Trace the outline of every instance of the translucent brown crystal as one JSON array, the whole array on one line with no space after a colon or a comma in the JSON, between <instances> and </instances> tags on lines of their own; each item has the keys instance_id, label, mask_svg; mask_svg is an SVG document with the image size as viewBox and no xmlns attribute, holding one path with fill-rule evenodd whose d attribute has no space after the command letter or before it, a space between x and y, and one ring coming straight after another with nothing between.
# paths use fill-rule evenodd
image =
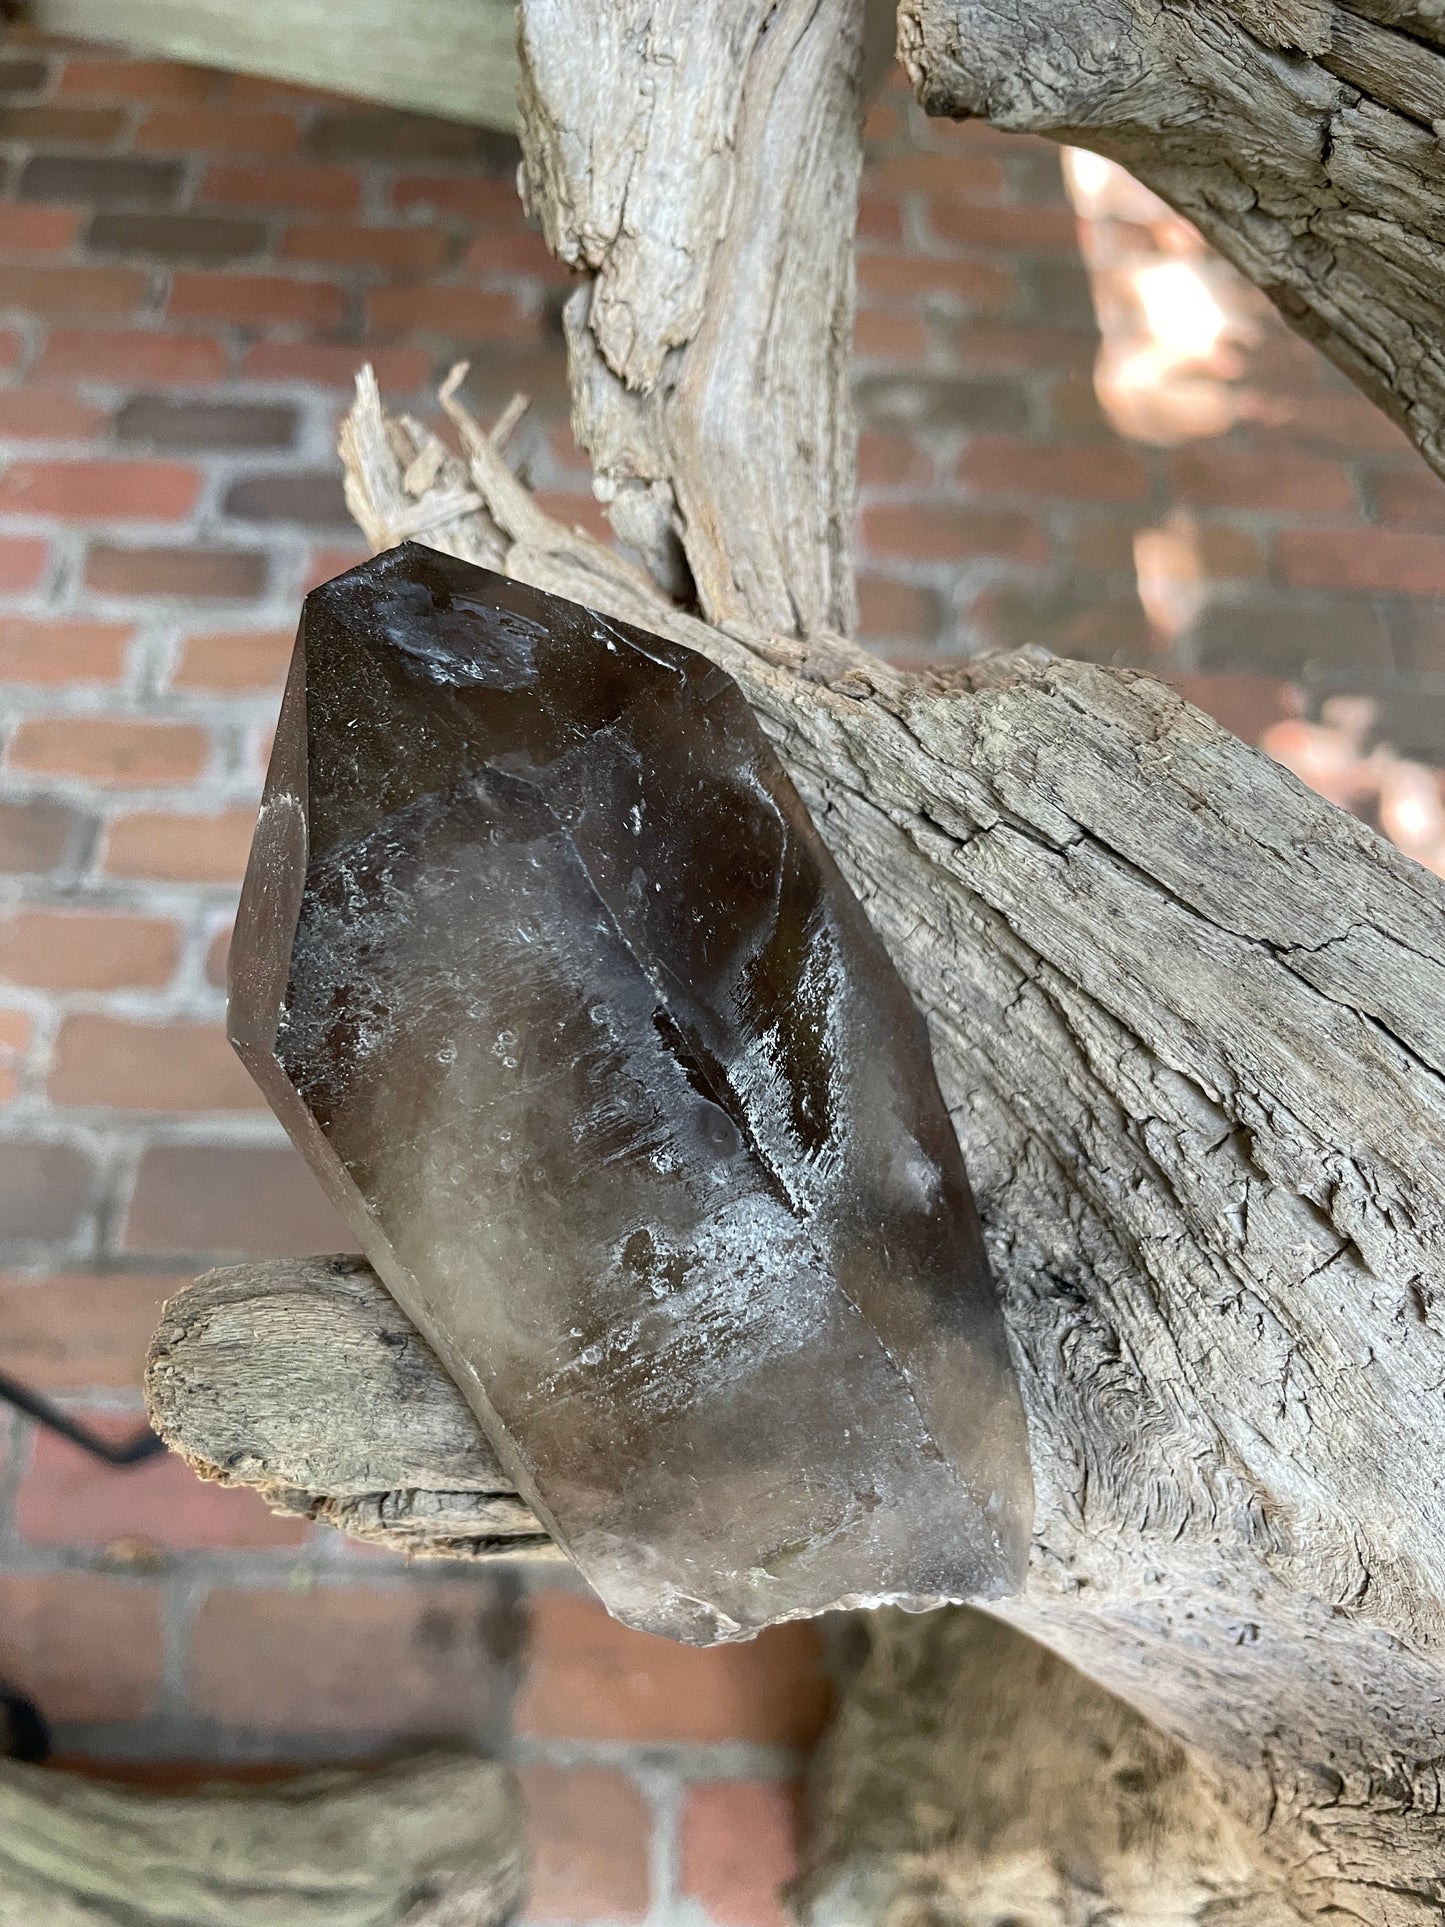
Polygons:
<instances>
[{"instance_id":1,"label":"translucent brown crystal","mask_svg":"<svg viewBox=\"0 0 1445 1927\"><path fill-rule=\"evenodd\" d=\"M231 1037L392 1292L451 1370L521 1490L619 1619L695 1643L748 1636L769 1622L854 1602L931 1603L1009 1591L1022 1578L1032 1493L1020 1403L964 1171L917 1011L732 679L692 651L411 543L330 582L307 597L238 921L231 988Z\"/></svg>"}]
</instances>

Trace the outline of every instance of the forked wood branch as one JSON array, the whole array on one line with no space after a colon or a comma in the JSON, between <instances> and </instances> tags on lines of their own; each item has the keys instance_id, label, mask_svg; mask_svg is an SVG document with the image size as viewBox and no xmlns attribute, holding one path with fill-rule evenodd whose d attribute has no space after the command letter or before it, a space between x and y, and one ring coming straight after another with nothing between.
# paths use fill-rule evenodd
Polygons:
<instances>
[{"instance_id":1,"label":"forked wood branch","mask_svg":"<svg viewBox=\"0 0 1445 1927\"><path fill-rule=\"evenodd\" d=\"M902 0L899 47L924 107L938 115L985 117L1001 128L1044 135L1109 155L1176 207L1407 432L1433 468L1445 474L1445 16L1434 0L1195 0L1190 4L1158 4L1158 0Z\"/></svg>"},{"instance_id":2,"label":"forked wood branch","mask_svg":"<svg viewBox=\"0 0 1445 1927\"><path fill-rule=\"evenodd\" d=\"M697 44L718 98L683 101L673 67L692 8L615 40L607 0L526 0L528 181L548 232L594 274L573 309L574 407L611 490L624 417L646 489L666 513L630 532L661 583L685 581L658 529L676 534L704 615L677 606L642 569L545 514L453 398L464 460L415 423L387 420L368 380L345 432L349 498L374 547L412 535L694 646L737 677L929 1020L939 1070L977 1189L1028 1412L1038 1507L1028 1587L1000 1611L1185 1744L1217 1839L1173 1864L1218 1863L1178 1918L1253 1920L1336 1916L1400 1927L1445 1916L1439 1767L1445 1752L1445 1527L1439 1507L1445 1344L1445 886L1150 679L1026 654L905 678L831 633L845 602L837 486L853 436L845 392L830 375L822 440L767 385L773 322L726 341L709 326L715 300L771 312L788 290L787 332L827 371L846 301L833 268L852 217L809 184L856 177L856 118L816 106L788 69L817 74L811 24L831 15L786 1L762 18L745 0L714 8ZM269 1270L210 1281L174 1306L154 1379L158 1419L201 1466L340 1511L362 1498L390 1536L486 1550L496 1536L456 1494L505 1499L480 1456L464 1478L397 1459L357 1472L396 1381L368 1370L353 1402L331 1398L330 1308L363 1288L322 1271L301 1280L327 1310L304 1332L276 1313L298 1282ZM838 1921L873 1787L864 1773L832 1772L831 1860L807 1889L817 1922ZM239 1349L216 1370L223 1311L272 1359L291 1333L290 1396L312 1425L304 1449L265 1431L276 1410ZM1020 1919L1090 1918L1093 1873L1081 1862L1051 1913L1016 1881ZM675 244L703 214L696 255L774 279L695 287ZM703 208L684 134L702 126L734 175ZM786 101L806 220L790 212L795 175L777 161ZM745 208L769 246L712 226ZM608 161L607 130L623 130L625 193ZM1020 1744L1037 1744L1037 1717L1020 1703ZM960 1888L949 1919L978 1916Z\"/></svg>"}]
</instances>

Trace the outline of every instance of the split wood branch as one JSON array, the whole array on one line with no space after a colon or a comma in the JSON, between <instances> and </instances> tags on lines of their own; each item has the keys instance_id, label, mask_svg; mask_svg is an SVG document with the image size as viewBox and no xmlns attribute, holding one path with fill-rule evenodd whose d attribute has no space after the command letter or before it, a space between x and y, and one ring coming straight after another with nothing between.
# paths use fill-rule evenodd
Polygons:
<instances>
[{"instance_id":1,"label":"split wood branch","mask_svg":"<svg viewBox=\"0 0 1445 1927\"><path fill-rule=\"evenodd\" d=\"M1114 159L1180 211L1408 433L1432 468L1445 472L1445 13L1431 0L1197 0L1187 6L1146 0L1051 0L1043 7L1006 0L902 0L899 47L920 99L931 114L989 118L995 125L1093 149Z\"/></svg>"},{"instance_id":2,"label":"split wood branch","mask_svg":"<svg viewBox=\"0 0 1445 1927\"><path fill-rule=\"evenodd\" d=\"M1369 1899L1383 1866L1436 1880L1443 1852L1431 1762L1445 1753L1445 1533L1439 1525L1440 1392L1445 1376L1445 886L1150 678L1027 655L976 660L947 675L904 677L847 644L729 636L673 609L630 564L545 515L474 427L466 479L487 504L487 522L454 532L458 553L488 545L494 566L700 649L737 677L929 1020L937 1065L975 1183L1024 1393L1039 1502L1028 1588L1001 1611L1196 1749L1236 1814L1296 1882L1306 1918L1347 1902L1366 1921L1427 1919ZM387 1383L331 1401L335 1355L283 1317L267 1341L268 1293L244 1270L225 1283L253 1345L292 1348L285 1401L318 1427L304 1479L262 1437L242 1363L198 1373L234 1444L220 1453L195 1430L200 1398L157 1400L157 1419L187 1454L248 1482L345 1496L358 1439L379 1437ZM347 431L349 482L377 541L427 431L386 422L368 380Z\"/></svg>"}]
</instances>

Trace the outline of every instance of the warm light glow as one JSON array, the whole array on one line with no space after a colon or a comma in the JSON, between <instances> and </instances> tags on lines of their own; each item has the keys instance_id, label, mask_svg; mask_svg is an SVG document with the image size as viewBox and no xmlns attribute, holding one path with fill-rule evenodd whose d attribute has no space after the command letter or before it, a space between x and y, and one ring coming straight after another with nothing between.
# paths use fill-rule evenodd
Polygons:
<instances>
[{"instance_id":1,"label":"warm light glow","mask_svg":"<svg viewBox=\"0 0 1445 1927\"><path fill-rule=\"evenodd\" d=\"M1213 354L1228 324L1228 318L1196 267L1188 262L1178 261L1135 270L1134 286L1156 345L1177 359L1204 359Z\"/></svg>"},{"instance_id":2,"label":"warm light glow","mask_svg":"<svg viewBox=\"0 0 1445 1927\"><path fill-rule=\"evenodd\" d=\"M1065 179L1077 214L1101 335L1094 385L1113 427L1131 438L1166 445L1221 434L1243 416L1258 413L1258 399L1240 388L1241 348L1254 339L1256 325L1250 307L1252 292L1205 243L1195 229L1117 164L1087 151L1070 149L1065 154Z\"/></svg>"},{"instance_id":3,"label":"warm light glow","mask_svg":"<svg viewBox=\"0 0 1445 1927\"><path fill-rule=\"evenodd\" d=\"M1445 876L1445 791L1441 772L1401 757L1382 745L1366 753L1363 746L1375 718L1374 705L1364 697L1338 697L1324 704L1319 723L1290 720L1273 725L1261 739L1261 747L1326 799L1366 815L1373 814L1384 834L1403 852L1437 874Z\"/></svg>"}]
</instances>

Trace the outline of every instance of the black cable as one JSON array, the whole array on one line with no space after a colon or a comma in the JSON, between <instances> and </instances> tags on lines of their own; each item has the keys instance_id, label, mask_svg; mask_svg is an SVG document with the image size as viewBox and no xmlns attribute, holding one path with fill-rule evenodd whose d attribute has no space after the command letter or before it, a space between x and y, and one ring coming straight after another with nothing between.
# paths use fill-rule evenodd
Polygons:
<instances>
[{"instance_id":1,"label":"black cable","mask_svg":"<svg viewBox=\"0 0 1445 1927\"><path fill-rule=\"evenodd\" d=\"M145 1461L165 1450L165 1443L147 1426L127 1440L111 1440L71 1417L58 1406L7 1374L0 1372L0 1399L34 1419L39 1424L66 1438L88 1454L114 1467L125 1468Z\"/></svg>"}]
</instances>

